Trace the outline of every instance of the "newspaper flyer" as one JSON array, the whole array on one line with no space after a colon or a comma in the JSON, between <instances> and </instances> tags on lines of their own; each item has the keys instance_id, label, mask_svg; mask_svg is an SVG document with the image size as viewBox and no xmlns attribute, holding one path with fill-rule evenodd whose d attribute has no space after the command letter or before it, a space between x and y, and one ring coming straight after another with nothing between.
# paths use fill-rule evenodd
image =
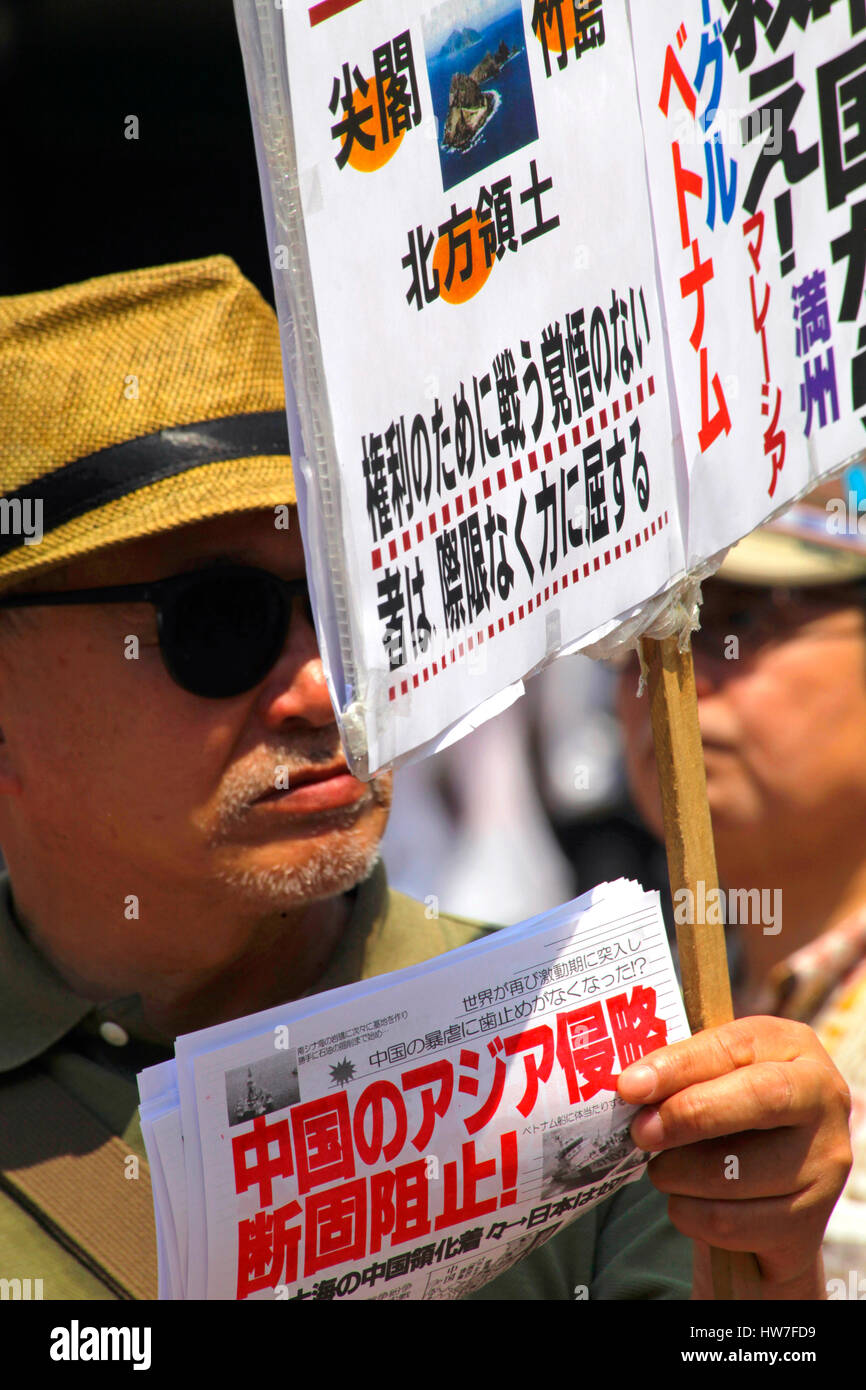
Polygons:
<instances>
[{"instance_id":1,"label":"newspaper flyer","mask_svg":"<svg viewBox=\"0 0 866 1390\"><path fill-rule=\"evenodd\" d=\"M635 1110L615 1095L618 1072L656 1048L689 1035L657 897L621 880L518 927L501 930L427 963L178 1039L175 1062L140 1077L143 1127L154 1172L160 1246L161 1297L227 1300L294 1298L429 1300L461 1297L486 1283L644 1170L648 1155L634 1148L627 1130ZM189 1249L171 1248L181 1231Z\"/></svg>"},{"instance_id":2,"label":"newspaper flyer","mask_svg":"<svg viewBox=\"0 0 866 1390\"><path fill-rule=\"evenodd\" d=\"M781 506L799 497L817 477L862 454L866 444L866 7L862 0L826 0L817 4L745 4L722 0L657 0L630 5L656 234L689 486L687 558L690 568L741 538Z\"/></svg>"}]
</instances>

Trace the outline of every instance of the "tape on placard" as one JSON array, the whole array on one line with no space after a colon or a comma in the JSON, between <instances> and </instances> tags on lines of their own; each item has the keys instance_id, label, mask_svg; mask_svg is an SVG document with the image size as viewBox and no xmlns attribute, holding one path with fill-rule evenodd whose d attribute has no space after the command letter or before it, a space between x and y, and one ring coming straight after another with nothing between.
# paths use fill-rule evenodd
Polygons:
<instances>
[{"instance_id":1,"label":"tape on placard","mask_svg":"<svg viewBox=\"0 0 866 1390\"><path fill-rule=\"evenodd\" d=\"M305 216L310 217L324 210L324 202L318 164L311 169L304 171L300 179L302 194L302 202Z\"/></svg>"},{"instance_id":2,"label":"tape on placard","mask_svg":"<svg viewBox=\"0 0 866 1390\"><path fill-rule=\"evenodd\" d=\"M545 616L545 639L546 653L550 655L559 649L562 643L561 628L561 615L558 607L548 611Z\"/></svg>"}]
</instances>

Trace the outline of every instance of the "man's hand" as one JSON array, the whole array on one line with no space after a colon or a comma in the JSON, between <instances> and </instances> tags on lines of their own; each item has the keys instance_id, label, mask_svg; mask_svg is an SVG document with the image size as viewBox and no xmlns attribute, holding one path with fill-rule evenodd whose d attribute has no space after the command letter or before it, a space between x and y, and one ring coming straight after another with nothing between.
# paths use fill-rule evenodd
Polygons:
<instances>
[{"instance_id":1,"label":"man's hand","mask_svg":"<svg viewBox=\"0 0 866 1390\"><path fill-rule=\"evenodd\" d=\"M820 1249L826 1223L847 1179L852 1159L848 1125L850 1097L846 1084L812 1030L803 1024L773 1017L754 1017L712 1028L655 1052L623 1071L617 1091L626 1102L645 1106L635 1118L630 1131L637 1147L660 1153L649 1163L649 1178L659 1190L670 1195L668 1216L679 1230L696 1241L694 1296L712 1298L708 1247L753 1252L758 1258L764 1298L826 1298Z\"/></svg>"}]
</instances>

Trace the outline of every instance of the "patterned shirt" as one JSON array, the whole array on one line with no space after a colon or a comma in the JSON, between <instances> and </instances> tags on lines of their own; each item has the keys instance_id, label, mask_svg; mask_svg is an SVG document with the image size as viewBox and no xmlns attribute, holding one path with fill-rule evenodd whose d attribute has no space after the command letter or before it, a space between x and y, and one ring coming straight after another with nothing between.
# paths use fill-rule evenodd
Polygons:
<instances>
[{"instance_id":1,"label":"patterned shirt","mask_svg":"<svg viewBox=\"0 0 866 1390\"><path fill-rule=\"evenodd\" d=\"M774 966L763 986L736 1010L741 1014L772 1014L810 1024L848 1084L852 1099L851 1130L853 1165L849 1180L829 1220L824 1245L825 1278L842 1280L848 1288L853 1270L859 1278L866 1276L866 906Z\"/></svg>"}]
</instances>

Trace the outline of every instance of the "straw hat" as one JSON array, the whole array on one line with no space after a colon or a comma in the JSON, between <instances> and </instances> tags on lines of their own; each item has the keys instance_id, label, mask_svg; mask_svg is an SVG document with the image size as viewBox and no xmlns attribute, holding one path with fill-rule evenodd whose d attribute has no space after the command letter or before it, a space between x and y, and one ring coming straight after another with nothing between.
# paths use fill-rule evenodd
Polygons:
<instances>
[{"instance_id":1,"label":"straw hat","mask_svg":"<svg viewBox=\"0 0 866 1390\"><path fill-rule=\"evenodd\" d=\"M858 467L820 486L780 516L755 530L730 551L715 577L735 583L764 586L809 587L857 582L866 578L866 478Z\"/></svg>"},{"instance_id":2,"label":"straw hat","mask_svg":"<svg viewBox=\"0 0 866 1390\"><path fill-rule=\"evenodd\" d=\"M108 546L224 514L295 503L277 325L273 311L228 256L215 256L200 260L102 277L44 292L0 299L0 590L32 577L40 570Z\"/></svg>"}]
</instances>

